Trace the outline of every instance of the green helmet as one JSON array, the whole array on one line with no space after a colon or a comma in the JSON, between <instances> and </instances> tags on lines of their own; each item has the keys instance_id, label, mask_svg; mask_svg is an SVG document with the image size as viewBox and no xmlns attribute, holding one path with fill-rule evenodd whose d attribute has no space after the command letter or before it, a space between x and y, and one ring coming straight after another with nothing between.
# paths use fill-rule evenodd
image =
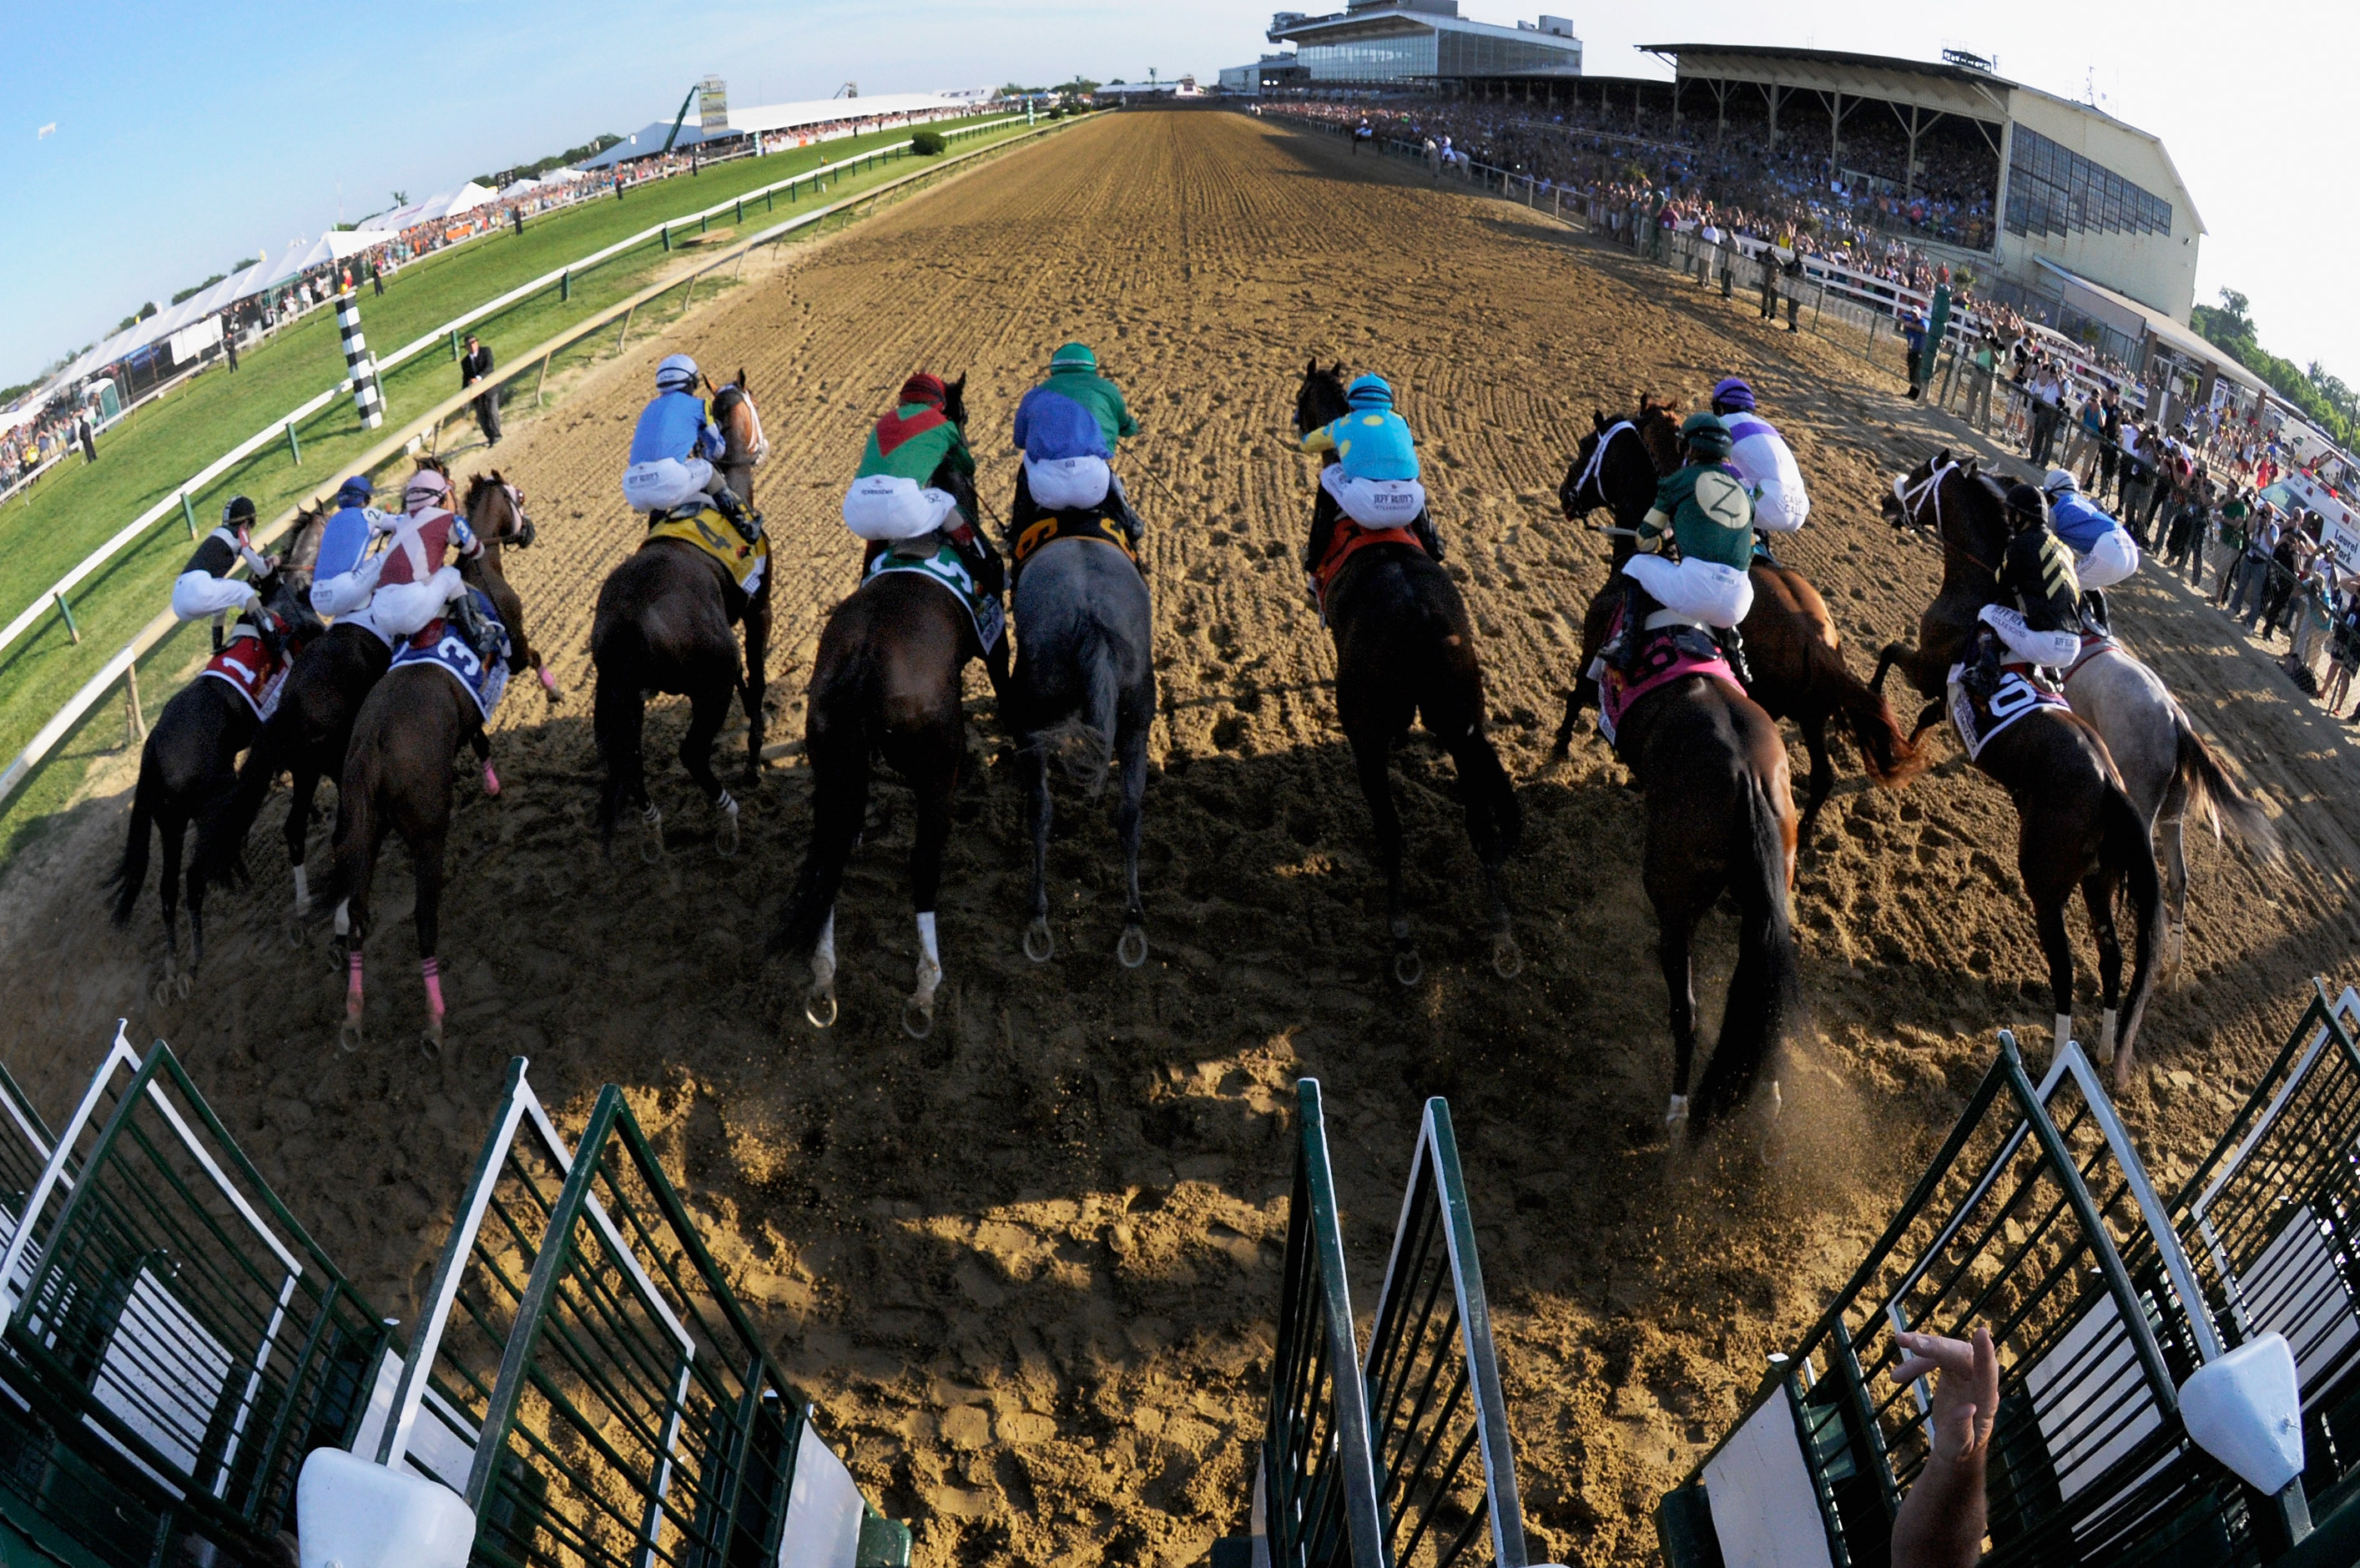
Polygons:
<instances>
[{"instance_id":1,"label":"green helmet","mask_svg":"<svg viewBox=\"0 0 2360 1568\"><path fill-rule=\"evenodd\" d=\"M1733 436L1722 418L1709 412L1701 412L1689 416L1681 426L1681 439L1691 452L1717 458L1728 456L1733 446Z\"/></svg>"},{"instance_id":2,"label":"green helmet","mask_svg":"<svg viewBox=\"0 0 2360 1568\"><path fill-rule=\"evenodd\" d=\"M1051 360L1049 367L1051 374L1070 370L1084 370L1095 373L1097 369L1097 361L1093 351L1084 343L1077 342L1069 342L1056 350Z\"/></svg>"}]
</instances>

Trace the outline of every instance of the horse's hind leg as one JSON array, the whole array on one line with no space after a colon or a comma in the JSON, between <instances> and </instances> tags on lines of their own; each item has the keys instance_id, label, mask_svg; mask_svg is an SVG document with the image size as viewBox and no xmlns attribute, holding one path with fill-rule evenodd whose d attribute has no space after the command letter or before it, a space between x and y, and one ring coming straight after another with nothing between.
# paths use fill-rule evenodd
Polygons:
<instances>
[{"instance_id":1,"label":"horse's hind leg","mask_svg":"<svg viewBox=\"0 0 2360 1568\"><path fill-rule=\"evenodd\" d=\"M294 891L295 914L300 917L309 912L310 899L305 862L311 808L320 773L300 762L294 767L289 810L282 833L290 861Z\"/></svg>"},{"instance_id":2,"label":"horse's hind leg","mask_svg":"<svg viewBox=\"0 0 2360 1568\"><path fill-rule=\"evenodd\" d=\"M1393 951L1391 972L1398 984L1414 986L1422 977L1422 962L1416 950L1406 909L1403 866L1404 832L1389 783L1389 739L1382 730L1366 726L1349 735L1360 785L1371 814L1382 865L1387 879L1387 922Z\"/></svg>"},{"instance_id":3,"label":"horse's hind leg","mask_svg":"<svg viewBox=\"0 0 2360 1568\"><path fill-rule=\"evenodd\" d=\"M2063 914L2065 899L2070 896L2070 887L2059 890L2047 898L2033 892L2027 884L2027 892L2033 898L2037 935L2048 966L2055 1012L2054 1051L2060 1053L2071 1036L2074 974L2072 953Z\"/></svg>"},{"instance_id":4,"label":"horse's hind leg","mask_svg":"<svg viewBox=\"0 0 2360 1568\"><path fill-rule=\"evenodd\" d=\"M716 816L716 852L724 857L735 855L738 846L738 805L715 772L711 757L715 741L727 715L734 683L725 679L701 684L692 695L692 716L678 754L683 766L705 793Z\"/></svg>"},{"instance_id":5,"label":"horse's hind leg","mask_svg":"<svg viewBox=\"0 0 2360 1568\"><path fill-rule=\"evenodd\" d=\"M739 690L748 728L744 786L750 790L759 783L766 730L765 702L769 642L772 626L770 581L767 572L761 589L750 598L744 615L744 670Z\"/></svg>"},{"instance_id":6,"label":"horse's hind leg","mask_svg":"<svg viewBox=\"0 0 2360 1568\"><path fill-rule=\"evenodd\" d=\"M912 781L917 798L917 817L911 866L912 892L920 947L913 992L905 1005L902 1028L912 1039L926 1039L934 1026L934 1003L943 975L936 931L936 909L943 861L952 821L952 798L958 758L953 755Z\"/></svg>"},{"instance_id":7,"label":"horse's hind leg","mask_svg":"<svg viewBox=\"0 0 2360 1568\"><path fill-rule=\"evenodd\" d=\"M178 914L183 846L187 820L176 808L158 813L158 826L160 833L162 856L159 867L159 897L167 941L165 974L156 991L159 1003L175 996L185 999L193 988L190 972L180 967ZM195 959L202 963L201 946Z\"/></svg>"},{"instance_id":8,"label":"horse's hind leg","mask_svg":"<svg viewBox=\"0 0 2360 1568\"><path fill-rule=\"evenodd\" d=\"M1136 968L1144 964L1148 952L1139 867L1143 822L1143 797L1146 785L1148 723L1143 717L1129 724L1119 737L1121 793L1117 814L1117 825L1124 856L1127 901L1124 930L1118 944L1118 958L1125 967Z\"/></svg>"},{"instance_id":9,"label":"horse's hind leg","mask_svg":"<svg viewBox=\"0 0 2360 1568\"><path fill-rule=\"evenodd\" d=\"M444 878L444 839L439 829L414 844L412 856L417 890L414 917L429 1019L420 1047L430 1056L438 1056L443 1044L445 1007L441 986L439 964L439 904Z\"/></svg>"},{"instance_id":10,"label":"horse's hind leg","mask_svg":"<svg viewBox=\"0 0 2360 1568\"><path fill-rule=\"evenodd\" d=\"M496 798L501 793L502 784L490 760L491 746L487 733L479 728L470 738L470 745L479 765L485 791L487 796Z\"/></svg>"},{"instance_id":11,"label":"horse's hind leg","mask_svg":"<svg viewBox=\"0 0 2360 1568\"><path fill-rule=\"evenodd\" d=\"M1695 1007L1690 956L1694 930L1703 908L1676 894L1649 888L1659 923L1658 955L1668 1000L1668 1021L1674 1046L1673 1086L1665 1118L1667 1131L1676 1136L1689 1119L1688 1099L1696 1040Z\"/></svg>"},{"instance_id":12,"label":"horse's hind leg","mask_svg":"<svg viewBox=\"0 0 2360 1568\"><path fill-rule=\"evenodd\" d=\"M1586 704L1596 698L1596 683L1585 676L1579 678L1566 694L1564 715L1556 735L1551 754L1553 760L1565 760L1569 755L1570 745L1579 714Z\"/></svg>"},{"instance_id":13,"label":"horse's hind leg","mask_svg":"<svg viewBox=\"0 0 2360 1568\"><path fill-rule=\"evenodd\" d=\"M1032 840L1032 881L1027 923L1022 941L1024 953L1033 963L1045 963L1054 953L1054 931L1050 923L1046 873L1048 848L1054 809L1048 779L1047 748L1038 735L1022 735L1018 757ZM1123 789L1129 794L1130 779L1126 777Z\"/></svg>"},{"instance_id":14,"label":"horse's hind leg","mask_svg":"<svg viewBox=\"0 0 2360 1568\"><path fill-rule=\"evenodd\" d=\"M2115 892L2119 877L2114 874L2099 871L2085 877L2081 887L2099 954L2099 974L2103 1011L2101 1034L2094 1059L2102 1065L2110 1064L2114 1058L2123 954L2114 916Z\"/></svg>"},{"instance_id":15,"label":"horse's hind leg","mask_svg":"<svg viewBox=\"0 0 2360 1568\"><path fill-rule=\"evenodd\" d=\"M1479 722L1471 724L1447 746L1456 767L1465 801L1465 823L1479 861L1493 944L1493 969L1502 978L1513 978L1521 972L1524 959L1513 935L1512 914L1507 896L1504 866L1519 831L1513 784Z\"/></svg>"},{"instance_id":16,"label":"horse's hind leg","mask_svg":"<svg viewBox=\"0 0 2360 1568\"><path fill-rule=\"evenodd\" d=\"M2187 920L2188 876L2183 840L2184 815L2168 803L2158 825L2156 836L2160 843L2165 877L2165 933L2160 971L2166 985L2176 980L2183 954Z\"/></svg>"},{"instance_id":17,"label":"horse's hind leg","mask_svg":"<svg viewBox=\"0 0 2360 1568\"><path fill-rule=\"evenodd\" d=\"M1808 844L1819 812L1834 788L1835 775L1826 735L1827 714L1821 713L1796 717L1811 764L1806 788L1806 800L1797 830L1797 844Z\"/></svg>"}]
</instances>

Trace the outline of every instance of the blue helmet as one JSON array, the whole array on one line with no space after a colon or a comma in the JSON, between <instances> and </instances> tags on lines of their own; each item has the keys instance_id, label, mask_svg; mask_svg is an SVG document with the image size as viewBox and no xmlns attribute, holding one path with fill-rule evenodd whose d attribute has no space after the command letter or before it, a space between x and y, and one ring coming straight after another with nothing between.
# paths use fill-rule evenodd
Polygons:
<instances>
[{"instance_id":1,"label":"blue helmet","mask_svg":"<svg viewBox=\"0 0 2360 1568\"><path fill-rule=\"evenodd\" d=\"M1372 374L1364 374L1352 381L1346 389L1347 404L1355 408L1392 408L1393 400L1390 386L1384 379Z\"/></svg>"},{"instance_id":2,"label":"blue helmet","mask_svg":"<svg viewBox=\"0 0 2360 1568\"><path fill-rule=\"evenodd\" d=\"M339 504L356 506L364 505L373 498L374 490L372 483L366 474L355 474L343 481L338 489L335 498Z\"/></svg>"},{"instance_id":3,"label":"blue helmet","mask_svg":"<svg viewBox=\"0 0 2360 1568\"><path fill-rule=\"evenodd\" d=\"M1720 413L1754 410L1756 406L1754 395L1749 385L1741 377L1732 376L1720 381L1712 389L1710 400L1713 412Z\"/></svg>"}]
</instances>

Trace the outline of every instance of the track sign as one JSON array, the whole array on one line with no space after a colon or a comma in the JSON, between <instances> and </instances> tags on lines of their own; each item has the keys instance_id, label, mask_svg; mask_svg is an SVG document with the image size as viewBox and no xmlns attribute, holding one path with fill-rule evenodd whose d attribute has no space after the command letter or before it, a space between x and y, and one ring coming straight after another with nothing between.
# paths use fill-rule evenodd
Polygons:
<instances>
[{"instance_id":1,"label":"track sign","mask_svg":"<svg viewBox=\"0 0 2360 1568\"><path fill-rule=\"evenodd\" d=\"M726 86L724 80L716 75L706 75L699 83L697 93L701 128L707 134L726 132L729 129Z\"/></svg>"}]
</instances>

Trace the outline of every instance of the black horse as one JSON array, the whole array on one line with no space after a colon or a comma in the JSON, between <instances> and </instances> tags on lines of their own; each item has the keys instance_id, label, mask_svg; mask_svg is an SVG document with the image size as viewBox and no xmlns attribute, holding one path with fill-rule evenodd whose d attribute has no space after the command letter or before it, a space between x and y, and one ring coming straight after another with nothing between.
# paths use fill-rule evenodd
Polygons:
<instances>
[{"instance_id":1,"label":"black horse","mask_svg":"<svg viewBox=\"0 0 2360 1568\"><path fill-rule=\"evenodd\" d=\"M1337 656L1336 696L1338 716L1354 755L1359 782L1371 812L1388 887L1388 919L1396 982L1414 985L1423 974L1406 907L1403 871L1404 834L1389 783L1390 751L1417 718L1455 760L1464 798L1466 827L1479 860L1491 925L1494 969L1504 978L1519 973L1523 960L1513 933L1502 868L1521 839L1521 810L1511 780L1486 735L1482 675L1472 623L1458 588L1440 564L1415 543L1383 541L1362 544L1332 570L1322 600ZM1340 363L1324 370L1314 358L1306 367L1294 415L1298 430L1306 433L1348 414ZM1325 542L1348 527L1334 498L1322 487L1315 499L1311 539Z\"/></svg>"},{"instance_id":2,"label":"black horse","mask_svg":"<svg viewBox=\"0 0 2360 1568\"><path fill-rule=\"evenodd\" d=\"M201 676L169 701L145 741L124 855L110 880L115 895L111 919L119 929L128 923L147 878L151 831L160 834L164 852L158 886L167 941L164 973L155 990L158 1002L188 995L205 952L202 914L205 879L192 864L188 876L188 904L193 953L189 970L180 968L178 915L185 834L190 824L213 810L235 788L236 760L263 726L253 704L229 681ZM291 564L319 514L306 514L296 538L268 575L254 583L262 604L286 626L287 657L297 657L322 630L306 603L310 572ZM252 626L250 611L239 625Z\"/></svg>"}]
</instances>

